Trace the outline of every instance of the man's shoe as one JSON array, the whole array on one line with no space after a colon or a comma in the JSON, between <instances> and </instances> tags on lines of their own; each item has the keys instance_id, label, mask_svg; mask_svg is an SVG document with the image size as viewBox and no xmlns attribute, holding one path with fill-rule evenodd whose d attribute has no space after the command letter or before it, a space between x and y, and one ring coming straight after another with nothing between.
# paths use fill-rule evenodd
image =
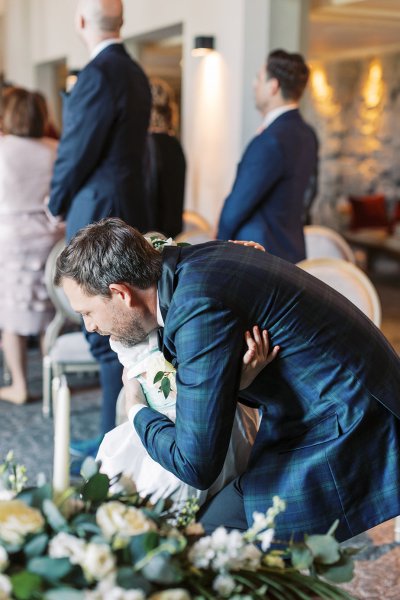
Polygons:
<instances>
[{"instance_id":1,"label":"man's shoe","mask_svg":"<svg viewBox=\"0 0 400 600\"><path fill-rule=\"evenodd\" d=\"M71 440L70 445L70 455L76 457L81 459L81 460L87 456L91 456L96 457L98 449L103 438L103 436L97 436L99 437L82 440Z\"/></svg>"}]
</instances>

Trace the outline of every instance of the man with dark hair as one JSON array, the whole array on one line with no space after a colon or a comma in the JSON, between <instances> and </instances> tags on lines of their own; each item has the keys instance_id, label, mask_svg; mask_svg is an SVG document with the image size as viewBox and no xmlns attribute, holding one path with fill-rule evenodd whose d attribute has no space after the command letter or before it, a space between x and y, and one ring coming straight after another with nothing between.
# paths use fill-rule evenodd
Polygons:
<instances>
[{"instance_id":1,"label":"man with dark hair","mask_svg":"<svg viewBox=\"0 0 400 600\"><path fill-rule=\"evenodd\" d=\"M165 247L160 258L140 234L118 219L106 219L79 232L58 259L55 282L63 288L74 309L82 315L86 326L128 346L143 340L154 328L163 327L163 353L177 368L176 422L148 407L143 397L137 397L129 381L124 384L129 405L129 417L151 457L186 483L198 489L207 489L217 478L226 457L237 401L259 408L263 415L246 471L215 496L202 512L200 519L208 532L221 525L246 531L255 511L265 512L276 494L286 501L287 508L277 521L277 539L288 539L293 534L325 532L338 519L337 539L344 540L400 513L400 360L379 329L346 298L299 268L268 253L229 243L216 242L186 247ZM272 344L281 346L279 356L244 390L239 390L244 333L254 325L269 332Z\"/></svg>"},{"instance_id":2,"label":"man with dark hair","mask_svg":"<svg viewBox=\"0 0 400 600\"><path fill-rule=\"evenodd\" d=\"M275 50L269 54L266 64L260 70L254 85L256 107L264 118L261 130L249 144L239 165L232 191L225 201L218 228L217 239L241 239L254 240L264 245L270 253L295 263L305 258L304 224L310 220L309 210L316 193L318 157L318 142L313 129L304 122L299 112L298 104L308 80L309 68L300 54L287 52L283 50Z\"/></svg>"},{"instance_id":3,"label":"man with dark hair","mask_svg":"<svg viewBox=\"0 0 400 600\"><path fill-rule=\"evenodd\" d=\"M145 232L152 228L148 208L144 200L144 156L151 106L151 96L148 80L140 66L130 57L122 43L120 32L123 22L123 8L121 0L79 0L76 15L76 29L90 53L91 60L79 74L76 84L65 100L63 118L63 131L52 181L49 208L54 215L63 215L66 219L67 240L71 238L79 229L104 217L115 216ZM87 444L72 443L72 450L95 454L103 434L114 427L116 402L121 386L122 369L116 355L110 348L108 341L95 334L89 334L88 339L92 353L99 363L103 397L101 421L101 437L93 440Z\"/></svg>"}]
</instances>

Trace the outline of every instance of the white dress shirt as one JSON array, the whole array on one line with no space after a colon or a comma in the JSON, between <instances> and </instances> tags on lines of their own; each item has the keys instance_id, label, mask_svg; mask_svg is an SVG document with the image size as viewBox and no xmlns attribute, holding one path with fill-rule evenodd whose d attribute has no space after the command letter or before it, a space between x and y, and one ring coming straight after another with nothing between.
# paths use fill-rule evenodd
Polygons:
<instances>
[{"instance_id":1,"label":"white dress shirt","mask_svg":"<svg viewBox=\"0 0 400 600\"><path fill-rule=\"evenodd\" d=\"M113 44L122 44L122 39L120 38L110 38L105 40L104 40L96 45L92 52L90 56L91 61L92 60L103 50L109 46Z\"/></svg>"},{"instance_id":2,"label":"white dress shirt","mask_svg":"<svg viewBox=\"0 0 400 600\"><path fill-rule=\"evenodd\" d=\"M257 131L260 133L268 127L279 117L283 114L292 110L298 109L298 103L290 103L292 104L287 104L283 106L272 110L267 113L261 125Z\"/></svg>"}]
</instances>

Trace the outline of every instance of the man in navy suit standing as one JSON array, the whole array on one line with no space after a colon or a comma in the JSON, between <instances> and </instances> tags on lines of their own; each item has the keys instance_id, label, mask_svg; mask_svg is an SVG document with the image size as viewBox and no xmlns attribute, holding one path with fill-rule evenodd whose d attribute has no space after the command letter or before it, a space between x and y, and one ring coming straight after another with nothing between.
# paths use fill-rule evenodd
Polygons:
<instances>
[{"instance_id":1,"label":"man in navy suit standing","mask_svg":"<svg viewBox=\"0 0 400 600\"><path fill-rule=\"evenodd\" d=\"M52 181L49 208L52 213L66 218L68 240L81 228L104 217L117 216L142 231L151 229L147 205L143 202L144 192L143 165L146 139L151 107L151 96L148 80L140 66L130 58L121 41L120 32L123 21L123 8L121 0L79 0L76 16L76 28L90 54L91 60L81 72L71 94L65 98L63 117L63 131ZM116 402L121 386L122 369L114 352L110 349L108 339L100 336L96 333L89 333L88 338L93 354L100 364L100 375L103 395L101 433L103 434L114 427ZM87 450L91 449L90 444L82 446ZM93 453L99 441L94 441Z\"/></svg>"},{"instance_id":2,"label":"man in navy suit standing","mask_svg":"<svg viewBox=\"0 0 400 600\"><path fill-rule=\"evenodd\" d=\"M266 65L260 69L254 86L256 107L264 118L260 131L247 147L239 165L232 191L226 200L221 214L217 239L253 240L262 244L270 253L295 263L305 258L305 246L303 226L309 219L307 204L314 198L316 190L318 155L318 141L313 129L303 120L299 112L298 104L308 80L309 69L301 55L280 50L275 50L269 54Z\"/></svg>"}]
</instances>

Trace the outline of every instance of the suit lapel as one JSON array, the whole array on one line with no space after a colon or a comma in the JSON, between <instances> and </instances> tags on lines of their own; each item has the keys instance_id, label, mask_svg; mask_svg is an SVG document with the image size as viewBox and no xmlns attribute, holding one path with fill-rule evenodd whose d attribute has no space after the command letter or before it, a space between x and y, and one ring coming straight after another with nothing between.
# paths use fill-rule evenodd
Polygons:
<instances>
[{"instance_id":1,"label":"suit lapel","mask_svg":"<svg viewBox=\"0 0 400 600\"><path fill-rule=\"evenodd\" d=\"M158 296L161 314L164 322L165 323L168 311L176 285L176 267L180 259L181 249L178 247L165 246L162 252L163 261L161 278L158 283ZM170 352L164 343L163 336L163 328L158 329L159 348L167 360L175 366L176 361L172 356Z\"/></svg>"}]
</instances>

